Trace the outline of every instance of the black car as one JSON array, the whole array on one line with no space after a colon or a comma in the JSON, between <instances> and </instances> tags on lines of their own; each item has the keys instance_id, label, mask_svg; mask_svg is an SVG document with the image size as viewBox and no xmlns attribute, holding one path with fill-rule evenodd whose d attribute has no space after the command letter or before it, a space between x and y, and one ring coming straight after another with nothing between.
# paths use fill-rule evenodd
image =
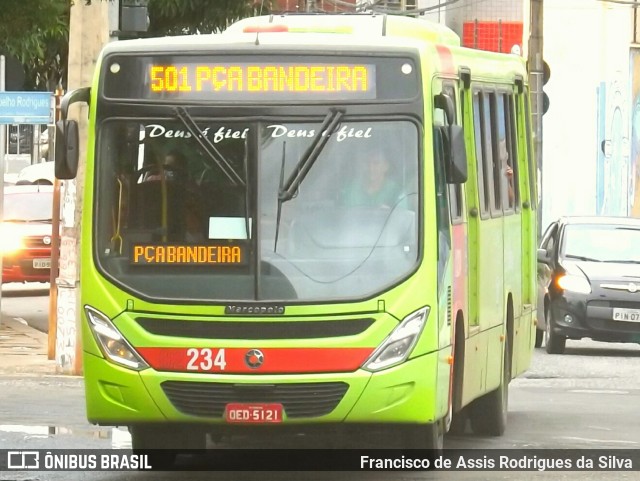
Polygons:
<instances>
[{"instance_id":1,"label":"black car","mask_svg":"<svg viewBox=\"0 0 640 481\"><path fill-rule=\"evenodd\" d=\"M564 352L566 340L586 338L607 342L640 342L640 219L616 217L563 217L549 226L544 234L538 254L538 261L546 266L544 278L544 315L543 320L547 353L560 354Z\"/></svg>"}]
</instances>

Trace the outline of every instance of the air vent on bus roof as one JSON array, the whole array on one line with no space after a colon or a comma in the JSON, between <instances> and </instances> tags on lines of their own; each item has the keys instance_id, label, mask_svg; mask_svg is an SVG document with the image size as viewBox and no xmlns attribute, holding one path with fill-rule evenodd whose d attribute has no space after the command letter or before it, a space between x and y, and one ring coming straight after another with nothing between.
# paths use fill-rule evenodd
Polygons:
<instances>
[{"instance_id":1,"label":"air vent on bus roof","mask_svg":"<svg viewBox=\"0 0 640 481\"><path fill-rule=\"evenodd\" d=\"M248 25L243 28L243 33L278 33L282 32L299 33L324 33L347 34L353 33L353 27L341 25L330 26L320 25L310 25L302 27L291 27L286 25L274 24L269 24L267 25Z\"/></svg>"},{"instance_id":2,"label":"air vent on bus roof","mask_svg":"<svg viewBox=\"0 0 640 481\"><path fill-rule=\"evenodd\" d=\"M271 24L267 25L248 25L244 27L243 32L246 33L269 33L288 32L289 30L288 26L284 25Z\"/></svg>"}]
</instances>

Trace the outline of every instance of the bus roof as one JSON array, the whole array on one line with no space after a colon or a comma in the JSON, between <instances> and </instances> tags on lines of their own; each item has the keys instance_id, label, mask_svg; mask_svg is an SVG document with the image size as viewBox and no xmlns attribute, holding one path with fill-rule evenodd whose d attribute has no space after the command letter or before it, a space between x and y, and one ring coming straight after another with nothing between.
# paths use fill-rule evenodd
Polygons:
<instances>
[{"instance_id":1,"label":"bus roof","mask_svg":"<svg viewBox=\"0 0 640 481\"><path fill-rule=\"evenodd\" d=\"M356 37L366 37L369 41L376 37L399 37L414 38L429 42L454 46L460 46L460 37L445 25L422 19L390 15L361 14L344 15L275 15L254 17L242 19L228 27L225 33L237 33L263 31L286 31L290 33L312 33L347 34Z\"/></svg>"},{"instance_id":2,"label":"bus roof","mask_svg":"<svg viewBox=\"0 0 640 481\"><path fill-rule=\"evenodd\" d=\"M331 46L355 49L377 49L381 52L386 49L415 50L430 46L429 61L434 71L442 70L441 66L448 63L449 74L457 74L459 67L464 66L471 70L472 77L490 79L500 78L505 79L514 74L526 75L524 60L519 56L485 51L461 47L459 37L447 26L423 19L392 15L363 14L317 15L294 14L251 17L239 20L221 34L190 35L127 40L108 43L102 55L121 52L140 53L170 52L193 53L208 51L215 47L235 50L239 53L255 53L258 46L322 52L335 51ZM443 47L450 57L447 62L442 62L443 49L435 46Z\"/></svg>"}]
</instances>

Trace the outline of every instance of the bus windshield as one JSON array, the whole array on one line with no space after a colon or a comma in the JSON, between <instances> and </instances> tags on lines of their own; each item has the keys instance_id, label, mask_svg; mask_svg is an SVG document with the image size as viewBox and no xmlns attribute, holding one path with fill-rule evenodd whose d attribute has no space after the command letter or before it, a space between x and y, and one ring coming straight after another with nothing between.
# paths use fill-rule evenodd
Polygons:
<instances>
[{"instance_id":1,"label":"bus windshield","mask_svg":"<svg viewBox=\"0 0 640 481\"><path fill-rule=\"evenodd\" d=\"M302 301L357 299L375 294L411 274L418 261L418 125L408 120L344 120L331 132L322 132L322 118L315 122L282 120L231 121L194 119L198 129L243 182L228 176L182 121L176 119L106 120L100 129L96 163L98 217L94 227L96 256L99 269L119 286L144 298L160 301ZM317 135L330 137L288 202L278 202L284 179L290 178Z\"/></svg>"}]
</instances>

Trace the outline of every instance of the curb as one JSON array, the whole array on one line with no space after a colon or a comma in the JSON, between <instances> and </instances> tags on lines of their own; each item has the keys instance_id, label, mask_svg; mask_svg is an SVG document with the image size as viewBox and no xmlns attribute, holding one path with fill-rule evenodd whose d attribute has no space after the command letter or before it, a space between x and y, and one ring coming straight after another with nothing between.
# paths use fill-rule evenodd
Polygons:
<instances>
[{"instance_id":1,"label":"curb","mask_svg":"<svg viewBox=\"0 0 640 481\"><path fill-rule=\"evenodd\" d=\"M15 318L8 317L3 314L0 320L0 329L6 327L36 340L40 343L46 348L48 344L48 334L42 332L36 329L31 327L27 324L19 321Z\"/></svg>"},{"instance_id":2,"label":"curb","mask_svg":"<svg viewBox=\"0 0 640 481\"><path fill-rule=\"evenodd\" d=\"M9 316L2 315L0 322L0 375L18 375L23 376L56 374L56 360L48 360L48 335L37 330Z\"/></svg>"}]
</instances>

